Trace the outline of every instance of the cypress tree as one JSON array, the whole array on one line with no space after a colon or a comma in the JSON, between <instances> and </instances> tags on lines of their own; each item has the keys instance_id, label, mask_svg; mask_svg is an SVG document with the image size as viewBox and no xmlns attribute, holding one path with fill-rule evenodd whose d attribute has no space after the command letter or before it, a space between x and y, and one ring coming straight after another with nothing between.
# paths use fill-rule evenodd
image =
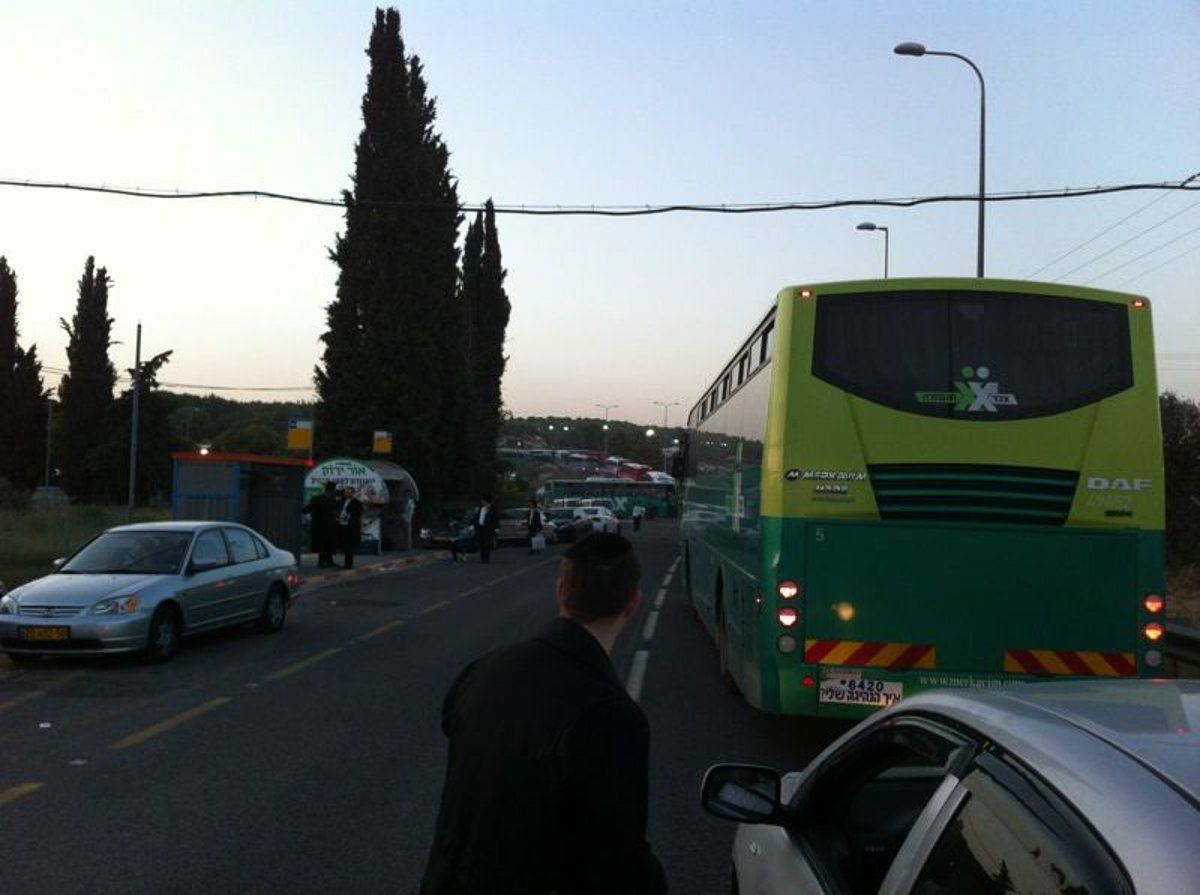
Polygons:
<instances>
[{"instance_id":1,"label":"cypress tree","mask_svg":"<svg viewBox=\"0 0 1200 895\"><path fill-rule=\"evenodd\" d=\"M110 279L105 268L95 269L93 257L89 256L79 283L76 311L71 323L60 318L60 324L68 336L68 369L59 386L61 409L58 444L63 486L73 496L83 502L118 499L121 484L105 466L103 456L112 405L116 374L108 353L111 346L112 319L108 317L107 304Z\"/></svg>"},{"instance_id":2,"label":"cypress tree","mask_svg":"<svg viewBox=\"0 0 1200 895\"><path fill-rule=\"evenodd\" d=\"M449 153L435 129L436 103L428 98L420 59L405 57L398 11L377 9L367 54L371 63L362 108L364 126L355 150L354 192L345 191L345 231L337 237L331 258L339 268L336 298L328 305L322 364L314 371L318 394L316 453L365 455L375 428L394 432L394 459L413 472L425 502L446 490L458 472L453 459L462 398L461 347L456 331L457 231L460 222L456 184L448 168Z\"/></svg>"},{"instance_id":3,"label":"cypress tree","mask_svg":"<svg viewBox=\"0 0 1200 895\"><path fill-rule=\"evenodd\" d=\"M472 362L470 367L476 431L476 454L474 466L478 471L480 486L490 486L496 475L496 444L502 418L501 384L507 361L504 351L505 334L511 311L511 305L504 286L506 275L502 262L493 204L490 199L486 203L482 221L478 221L482 246L478 266L478 288L471 323ZM464 281L467 268L464 261Z\"/></svg>"},{"instance_id":4,"label":"cypress tree","mask_svg":"<svg viewBox=\"0 0 1200 895\"><path fill-rule=\"evenodd\" d=\"M13 487L23 490L31 489L39 480L44 449L47 418L46 392L41 375L41 365L33 345L27 351L20 346L17 319L17 280L5 257L0 256L0 415L7 433L20 433L20 437L0 437L0 477L6 478Z\"/></svg>"}]
</instances>

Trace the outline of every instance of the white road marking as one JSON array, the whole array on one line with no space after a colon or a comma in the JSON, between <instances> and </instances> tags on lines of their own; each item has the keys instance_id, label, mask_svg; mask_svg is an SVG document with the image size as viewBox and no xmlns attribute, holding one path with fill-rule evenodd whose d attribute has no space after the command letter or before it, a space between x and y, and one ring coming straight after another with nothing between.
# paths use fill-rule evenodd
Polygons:
<instances>
[{"instance_id":1,"label":"white road marking","mask_svg":"<svg viewBox=\"0 0 1200 895\"><path fill-rule=\"evenodd\" d=\"M635 702L640 701L640 697L644 680L649 651L645 650L639 650L634 657L627 684L627 692Z\"/></svg>"},{"instance_id":2,"label":"white road marking","mask_svg":"<svg viewBox=\"0 0 1200 895\"><path fill-rule=\"evenodd\" d=\"M656 628L659 616L659 612L657 610L649 613L643 629L642 636L644 640L648 641L652 639Z\"/></svg>"}]
</instances>

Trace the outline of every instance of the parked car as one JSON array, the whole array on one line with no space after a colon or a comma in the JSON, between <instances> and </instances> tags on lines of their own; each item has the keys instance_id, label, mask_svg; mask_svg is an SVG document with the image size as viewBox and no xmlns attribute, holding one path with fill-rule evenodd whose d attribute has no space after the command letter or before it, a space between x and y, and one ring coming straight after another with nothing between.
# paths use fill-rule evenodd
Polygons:
<instances>
[{"instance_id":1,"label":"parked car","mask_svg":"<svg viewBox=\"0 0 1200 895\"><path fill-rule=\"evenodd\" d=\"M620 522L610 509L600 506L582 506L574 508L575 517L590 522L592 526L592 531L601 531L621 534Z\"/></svg>"},{"instance_id":2,"label":"parked car","mask_svg":"<svg viewBox=\"0 0 1200 895\"><path fill-rule=\"evenodd\" d=\"M0 598L0 649L19 663L47 655L95 655L142 652L149 661L164 662L173 657L183 636L253 621L264 634L280 631L300 583L297 559L248 527L228 522L178 521L119 526L102 532L61 563L53 573L15 588Z\"/></svg>"},{"instance_id":3,"label":"parked car","mask_svg":"<svg viewBox=\"0 0 1200 895\"><path fill-rule=\"evenodd\" d=\"M702 783L702 804L711 814L740 822L734 839L732 889L744 893L856 893L1095 892L1192 893L1200 878L1200 680L1107 680L1023 684L996 690L954 689L917 694L859 723L801 771L781 777L775 770L751 765L715 765Z\"/></svg>"},{"instance_id":4,"label":"parked car","mask_svg":"<svg viewBox=\"0 0 1200 895\"><path fill-rule=\"evenodd\" d=\"M499 543L527 545L530 543L530 534L528 530L528 515L529 511L526 507L500 510L497 535ZM543 535L548 545L556 543L557 539L556 527L546 521L545 516L546 511L543 509Z\"/></svg>"},{"instance_id":5,"label":"parked car","mask_svg":"<svg viewBox=\"0 0 1200 895\"><path fill-rule=\"evenodd\" d=\"M569 508L552 508L542 512L547 523L554 524L557 542L568 543L579 539L593 530L591 520L584 518L576 518L574 510Z\"/></svg>"}]
</instances>

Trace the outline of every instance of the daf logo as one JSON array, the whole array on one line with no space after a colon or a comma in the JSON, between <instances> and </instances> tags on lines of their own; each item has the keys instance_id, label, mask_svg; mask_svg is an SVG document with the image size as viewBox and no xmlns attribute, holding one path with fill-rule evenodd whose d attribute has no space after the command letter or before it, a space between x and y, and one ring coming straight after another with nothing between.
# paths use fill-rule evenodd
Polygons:
<instances>
[{"instance_id":1,"label":"daf logo","mask_svg":"<svg viewBox=\"0 0 1200 895\"><path fill-rule=\"evenodd\" d=\"M1152 479L1134 478L1136 479L1115 478L1111 479L1097 476L1089 476L1087 481L1088 490L1097 491L1140 491L1150 489L1153 485Z\"/></svg>"}]
</instances>

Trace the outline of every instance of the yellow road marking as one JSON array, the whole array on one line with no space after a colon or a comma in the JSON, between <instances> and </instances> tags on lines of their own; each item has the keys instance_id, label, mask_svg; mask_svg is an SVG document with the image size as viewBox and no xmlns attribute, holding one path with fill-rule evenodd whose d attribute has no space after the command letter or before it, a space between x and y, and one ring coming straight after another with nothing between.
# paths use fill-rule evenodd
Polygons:
<instances>
[{"instance_id":1,"label":"yellow road marking","mask_svg":"<svg viewBox=\"0 0 1200 895\"><path fill-rule=\"evenodd\" d=\"M400 619L395 621L385 624L361 636L360 640L370 639L383 634L407 623L407 619Z\"/></svg>"},{"instance_id":2,"label":"yellow road marking","mask_svg":"<svg viewBox=\"0 0 1200 895\"><path fill-rule=\"evenodd\" d=\"M233 699L226 697L219 697L132 734L110 745L108 749L119 750L138 745L152 738L168 731L206 713L229 703Z\"/></svg>"},{"instance_id":3,"label":"yellow road marking","mask_svg":"<svg viewBox=\"0 0 1200 895\"><path fill-rule=\"evenodd\" d=\"M342 651L342 647L330 649L281 670L273 673L267 676L267 680L278 680L296 673L333 656Z\"/></svg>"},{"instance_id":4,"label":"yellow road marking","mask_svg":"<svg viewBox=\"0 0 1200 895\"><path fill-rule=\"evenodd\" d=\"M25 796L29 795L43 787L46 784L39 782L32 782L17 785L6 790L0 791L0 806L7 804Z\"/></svg>"},{"instance_id":5,"label":"yellow road marking","mask_svg":"<svg viewBox=\"0 0 1200 895\"><path fill-rule=\"evenodd\" d=\"M59 688L83 676L85 672L79 671L64 676L49 683L36 690L23 694L0 704L0 712L6 711L24 703L43 696L48 692Z\"/></svg>"}]
</instances>

